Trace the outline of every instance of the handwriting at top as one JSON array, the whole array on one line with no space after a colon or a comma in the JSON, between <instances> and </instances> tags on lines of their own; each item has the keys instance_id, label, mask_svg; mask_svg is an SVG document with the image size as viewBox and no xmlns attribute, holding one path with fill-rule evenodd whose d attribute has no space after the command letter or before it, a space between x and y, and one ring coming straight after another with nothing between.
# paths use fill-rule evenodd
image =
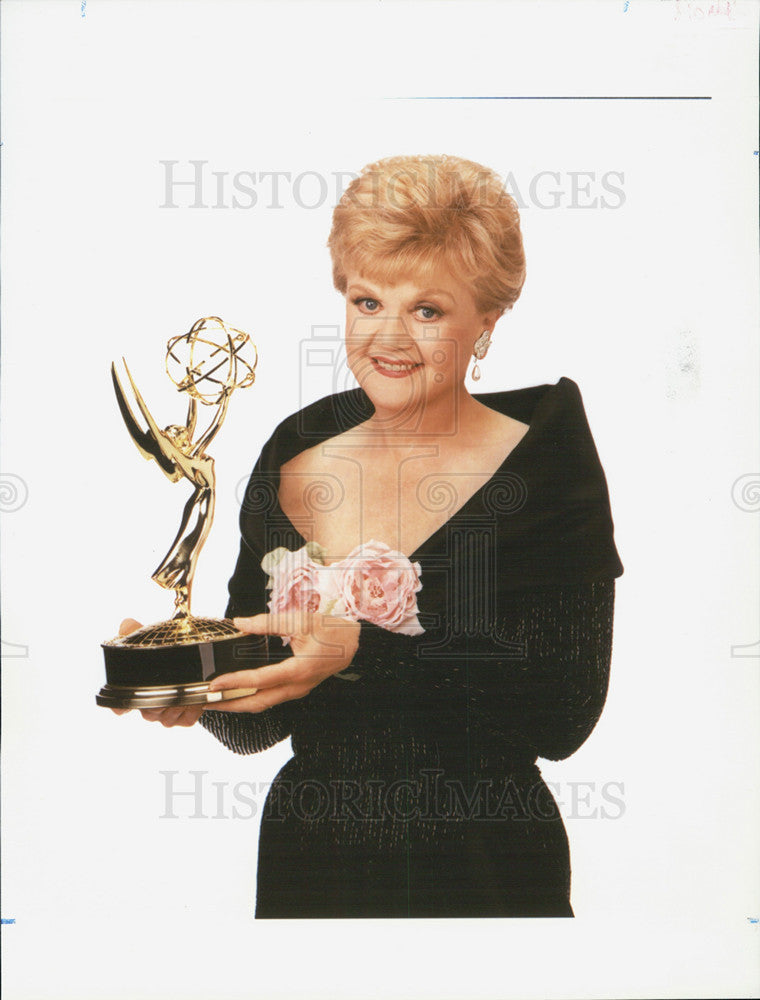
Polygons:
<instances>
[{"instance_id":1,"label":"handwriting at top","mask_svg":"<svg viewBox=\"0 0 760 1000\"><path fill-rule=\"evenodd\" d=\"M713 17L724 17L730 20L735 20L736 6L736 0L721 0L711 3L699 3L692 0L675 0L675 9L674 20L680 20L685 19L693 21L698 21Z\"/></svg>"}]
</instances>

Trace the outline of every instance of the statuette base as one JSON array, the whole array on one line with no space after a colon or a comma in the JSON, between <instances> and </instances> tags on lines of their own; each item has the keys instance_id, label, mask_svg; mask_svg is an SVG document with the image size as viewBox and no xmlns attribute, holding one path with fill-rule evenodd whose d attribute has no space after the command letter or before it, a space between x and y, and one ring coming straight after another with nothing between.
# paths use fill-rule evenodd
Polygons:
<instances>
[{"instance_id":1,"label":"statuette base","mask_svg":"<svg viewBox=\"0 0 760 1000\"><path fill-rule=\"evenodd\" d=\"M149 708L203 704L253 693L253 688L208 696L208 682L218 675L261 666L267 663L267 637L241 633L230 619L189 618L147 625L134 632L103 643L107 682L95 698L98 705L116 708Z\"/></svg>"}]
</instances>

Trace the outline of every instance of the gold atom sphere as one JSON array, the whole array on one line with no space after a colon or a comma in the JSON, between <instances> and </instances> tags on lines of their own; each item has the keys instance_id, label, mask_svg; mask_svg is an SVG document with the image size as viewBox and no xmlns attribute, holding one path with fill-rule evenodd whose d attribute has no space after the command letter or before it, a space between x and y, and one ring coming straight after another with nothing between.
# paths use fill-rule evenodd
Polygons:
<instances>
[{"instance_id":1,"label":"gold atom sphere","mask_svg":"<svg viewBox=\"0 0 760 1000\"><path fill-rule=\"evenodd\" d=\"M167 344L166 363L166 372L180 392L186 392L205 405L215 405L237 388L246 388L255 382L255 370L258 360L256 346L246 333L227 326L219 317L207 317L197 321L187 333L172 338Z\"/></svg>"}]
</instances>

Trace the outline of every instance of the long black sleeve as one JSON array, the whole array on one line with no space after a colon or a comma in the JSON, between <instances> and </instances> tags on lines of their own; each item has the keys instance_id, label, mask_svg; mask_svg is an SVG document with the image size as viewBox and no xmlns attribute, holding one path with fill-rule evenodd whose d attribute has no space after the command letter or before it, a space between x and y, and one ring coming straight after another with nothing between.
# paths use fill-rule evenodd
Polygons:
<instances>
[{"instance_id":1,"label":"long black sleeve","mask_svg":"<svg viewBox=\"0 0 760 1000\"><path fill-rule=\"evenodd\" d=\"M262 487L260 458L253 470L241 509L242 538L235 570L229 584L229 598L225 617L250 616L268 611L266 586L267 578L260 566L264 553L260 535L250 529L251 523L256 524L257 508L262 504L272 503L272 498L266 490L266 484ZM230 750L240 754L250 754L262 751L287 738L291 732L291 705L284 703L259 713L235 713L212 710L205 711L199 720L201 725ZM272 656L268 662L283 658Z\"/></svg>"},{"instance_id":2,"label":"long black sleeve","mask_svg":"<svg viewBox=\"0 0 760 1000\"><path fill-rule=\"evenodd\" d=\"M419 710L446 712L452 703L465 710L472 741L481 746L528 749L547 759L558 760L570 756L585 742L598 721L606 700L611 656L615 586L614 579L514 591L499 615L498 642L489 637L459 645L456 655L447 660L440 655L426 657L427 636L409 637L362 622L358 653L350 669L385 682L393 689L390 698L413 698ZM507 652L498 651L509 644Z\"/></svg>"}]
</instances>

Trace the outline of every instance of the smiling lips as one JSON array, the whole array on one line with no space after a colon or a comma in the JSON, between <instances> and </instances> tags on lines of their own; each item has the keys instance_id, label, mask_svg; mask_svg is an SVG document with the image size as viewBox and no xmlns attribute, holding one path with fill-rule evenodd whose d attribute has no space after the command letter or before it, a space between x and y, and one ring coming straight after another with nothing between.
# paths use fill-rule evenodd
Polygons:
<instances>
[{"instance_id":1,"label":"smiling lips","mask_svg":"<svg viewBox=\"0 0 760 1000\"><path fill-rule=\"evenodd\" d=\"M418 368L422 366L422 363L394 361L390 359L373 357L371 359L374 369L386 377L397 378L402 378L409 375Z\"/></svg>"}]
</instances>

